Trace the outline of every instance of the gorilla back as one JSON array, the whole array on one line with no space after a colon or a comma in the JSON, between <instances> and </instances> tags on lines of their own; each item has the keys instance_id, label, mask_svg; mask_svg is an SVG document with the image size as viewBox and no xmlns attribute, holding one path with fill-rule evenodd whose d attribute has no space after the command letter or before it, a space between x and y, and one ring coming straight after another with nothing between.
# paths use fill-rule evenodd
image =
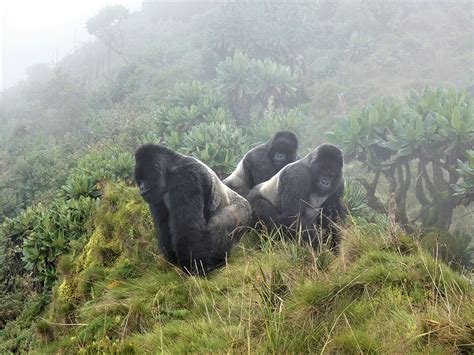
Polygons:
<instances>
[{"instance_id":1,"label":"gorilla back","mask_svg":"<svg viewBox=\"0 0 474 355\"><path fill-rule=\"evenodd\" d=\"M225 263L232 246L240 237L239 227L248 225L251 215L251 210L247 201L222 183L214 172L203 163L194 158L180 154L160 145L147 144L140 147L135 154L135 166L134 177L143 198L149 205L158 234L158 245L167 260L192 273L205 273Z\"/></svg>"},{"instance_id":2,"label":"gorilla back","mask_svg":"<svg viewBox=\"0 0 474 355\"><path fill-rule=\"evenodd\" d=\"M254 211L254 224L259 220L271 231L274 227L284 226L287 231L294 235L296 230L303 230L303 239L312 243L315 248L318 244L318 230L332 231L332 244L336 248L339 242L339 235L336 230L332 230L332 225L345 217L346 211L342 198L344 186L342 171L343 163L341 151L335 146L328 144L324 144L311 151L307 156L288 165L268 181L258 185L249 193L247 197Z\"/></svg>"},{"instance_id":3,"label":"gorilla back","mask_svg":"<svg viewBox=\"0 0 474 355\"><path fill-rule=\"evenodd\" d=\"M228 186L242 196L246 196L252 188L256 185L266 181L278 172L281 168L297 159L298 141L294 133L287 131L278 131L271 140L250 150L238 164L234 172L222 181Z\"/></svg>"}]
</instances>

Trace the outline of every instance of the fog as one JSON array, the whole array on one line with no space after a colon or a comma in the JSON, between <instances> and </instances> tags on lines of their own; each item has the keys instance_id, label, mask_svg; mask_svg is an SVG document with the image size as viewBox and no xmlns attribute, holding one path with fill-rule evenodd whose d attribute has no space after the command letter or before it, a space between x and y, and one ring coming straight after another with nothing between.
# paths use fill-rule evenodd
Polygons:
<instances>
[{"instance_id":1,"label":"fog","mask_svg":"<svg viewBox=\"0 0 474 355\"><path fill-rule=\"evenodd\" d=\"M8 0L1 5L0 180L0 353L290 353L473 353L474 244L474 1L398 0L223 0L211 1L179 0L129 2L125 0L23 1Z\"/></svg>"},{"instance_id":2,"label":"fog","mask_svg":"<svg viewBox=\"0 0 474 355\"><path fill-rule=\"evenodd\" d=\"M93 0L71 1L49 0L42 1L28 0L20 1L6 1L1 4L0 22L1 54L0 62L1 72L1 89L7 88L16 84L26 76L25 69L32 64L41 63L47 63L53 65L65 55L71 53L85 42L91 41L92 37L87 32L85 28L85 21L96 14L100 9L108 5L122 4L132 12L141 9L141 2L119 2L112 0Z\"/></svg>"}]
</instances>

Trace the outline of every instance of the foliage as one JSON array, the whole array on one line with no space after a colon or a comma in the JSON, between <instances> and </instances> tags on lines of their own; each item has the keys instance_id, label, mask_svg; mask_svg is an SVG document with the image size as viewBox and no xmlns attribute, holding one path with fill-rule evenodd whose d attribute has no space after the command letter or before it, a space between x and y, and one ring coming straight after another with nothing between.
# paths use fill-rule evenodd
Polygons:
<instances>
[{"instance_id":1,"label":"foliage","mask_svg":"<svg viewBox=\"0 0 474 355\"><path fill-rule=\"evenodd\" d=\"M257 236L269 242L253 245L247 240L235 250L227 265L207 278L187 277L152 253L152 238L140 238L140 232L128 240L133 243L141 239L141 254L123 244L113 263L106 266L93 250L100 251L98 241L85 248L83 254L76 257L76 271L63 280L62 285L72 285L71 280L91 280L86 295L81 295L81 288L61 286L45 319L49 323L61 324L64 318L59 309L70 300L76 300L68 315L78 327L54 325L55 339L29 347L40 352L115 351L176 352L211 352L234 351L276 352L284 348L291 352L340 351L350 353L360 351L401 352L430 351L437 349L442 352L470 351L473 288L467 280L424 252L415 241L398 230L372 230L354 225L345 232L340 257L329 257L324 272L320 268L320 260L306 246L263 235ZM125 210L132 206L134 211L146 211L146 207L134 190L113 185L105 196L95 230L105 232L100 241L108 243L122 235L115 222L131 212ZM129 264L141 265L139 261L145 250L147 266L137 274L116 273ZM86 270L95 271L95 279L86 275ZM383 336L388 330L392 335L389 340ZM129 202L119 198L121 193L126 195ZM83 263L87 259L94 263Z\"/></svg>"},{"instance_id":2,"label":"foliage","mask_svg":"<svg viewBox=\"0 0 474 355\"><path fill-rule=\"evenodd\" d=\"M469 159L465 162L458 160L458 167L457 172L463 180L453 186L456 192L456 194L461 196L464 203L468 204L474 200L474 151L466 151L468 158Z\"/></svg>"},{"instance_id":3,"label":"foliage","mask_svg":"<svg viewBox=\"0 0 474 355\"><path fill-rule=\"evenodd\" d=\"M443 230L435 230L437 229L426 232L426 234L422 236L421 243L425 247L432 253L433 257L439 258L457 270L473 270L474 266L474 249L472 236L456 231L453 233Z\"/></svg>"},{"instance_id":4,"label":"foliage","mask_svg":"<svg viewBox=\"0 0 474 355\"><path fill-rule=\"evenodd\" d=\"M297 83L296 79L288 66L284 66L269 59L261 60L250 59L247 55L240 52L236 52L233 57L228 57L217 65L216 70L217 76L216 80L220 88L226 95L234 116L239 123L248 122L250 110L256 104L265 107L271 96L278 105L284 104L287 99L295 96Z\"/></svg>"},{"instance_id":5,"label":"foliage","mask_svg":"<svg viewBox=\"0 0 474 355\"><path fill-rule=\"evenodd\" d=\"M114 50L117 53L121 55L125 62L127 61L123 52L124 46L124 39L123 34L121 31L121 24L126 19L130 12L122 5L114 5L112 6L108 6L100 10L96 16L87 20L86 27L89 34L96 36L107 44L109 48Z\"/></svg>"},{"instance_id":6,"label":"foliage","mask_svg":"<svg viewBox=\"0 0 474 355\"><path fill-rule=\"evenodd\" d=\"M252 120L252 124L247 130L249 136L256 142L262 143L266 141L276 133L281 130L288 130L294 132L298 137L300 146L311 146L314 144L312 141L315 131L316 124L310 124L309 113L309 108L303 105L290 109L275 108L273 97L270 96L267 107L262 116L258 116Z\"/></svg>"},{"instance_id":7,"label":"foliage","mask_svg":"<svg viewBox=\"0 0 474 355\"><path fill-rule=\"evenodd\" d=\"M358 32L353 32L347 41L347 46L345 50L349 54L351 61L356 62L361 60L365 56L369 53L371 40L369 37Z\"/></svg>"},{"instance_id":8,"label":"foliage","mask_svg":"<svg viewBox=\"0 0 474 355\"><path fill-rule=\"evenodd\" d=\"M67 179L67 170L72 163L65 157L69 152L68 147L62 147L44 139L34 139L31 136L32 142L23 142L18 145L18 151L12 152L10 158L9 167L4 169L0 179L0 188L2 192L0 199L0 221L2 221L2 214L7 217L13 217L23 209L37 202L46 200L53 197L56 190Z\"/></svg>"},{"instance_id":9,"label":"foliage","mask_svg":"<svg viewBox=\"0 0 474 355\"><path fill-rule=\"evenodd\" d=\"M117 180L121 179L127 181L131 181L134 162L132 155L119 149L108 149L99 153L90 153L86 155L79 161L77 166L66 181L66 184L61 187L61 195L67 199L77 199L82 196L95 198L100 196L100 191L101 183L106 180Z\"/></svg>"},{"instance_id":10,"label":"foliage","mask_svg":"<svg viewBox=\"0 0 474 355\"><path fill-rule=\"evenodd\" d=\"M242 132L242 130L230 124L215 122L210 123L202 123L194 127L187 133L183 136L182 146L179 150L187 154L191 155L207 164L221 176L231 173L234 169L238 161L248 150L248 140Z\"/></svg>"},{"instance_id":11,"label":"foliage","mask_svg":"<svg viewBox=\"0 0 474 355\"><path fill-rule=\"evenodd\" d=\"M292 64L297 62L297 58L303 54L311 40L318 37L318 32L324 26L315 19L320 19L330 20L334 14L334 6L325 2L306 3L262 2L253 3L241 2L227 3L209 14L208 42L215 51L223 58L230 56L239 51L246 52L257 58L269 57L281 63Z\"/></svg>"},{"instance_id":12,"label":"foliage","mask_svg":"<svg viewBox=\"0 0 474 355\"><path fill-rule=\"evenodd\" d=\"M388 188L390 205L396 202L398 221L404 221L404 196L408 221L422 221L424 226L447 225L452 205L472 203L472 103L461 91L426 90L407 99L405 105L382 99L354 113L356 123L346 121L347 128L359 125L358 137L342 144L351 157L362 161L370 171L360 179L366 193L353 180L346 188L346 201L357 226L350 226L342 257L318 254L292 243L270 244L257 248L236 249L227 267L206 279L184 278L155 254L151 221L146 206L133 189L109 180L130 180L134 161L130 153L143 141L160 142L203 159L221 174L229 170L251 144L267 141L279 128L297 132L303 151L318 144L325 126L332 130L336 118L380 95L405 96L410 88L420 89L424 85L472 85L472 33L470 4L409 3L375 0L347 2L323 1L310 2L230 2L190 5L186 3L160 4L144 3L143 10L130 14L121 6L107 7L87 22L88 30L99 39L76 47L74 52L56 61L51 69L43 65L28 69L26 82L2 90L0 117L0 221L10 216L0 234L0 353L53 352L316 352L352 353L359 352L472 352L472 293L457 276L415 246L410 237L386 228L393 225L385 213L385 202L377 199ZM62 247L45 247L64 230L73 237L56 263L60 286L53 286L51 308L42 312L49 300L36 300L39 272L24 269L23 242L35 230L34 242L41 246L41 265ZM441 236L425 233L421 242L455 268L469 263L469 237L457 233ZM75 224L62 217L84 213L70 206L101 196L101 210L94 213L93 231L85 230L89 223ZM416 163L423 154L426 169L418 172ZM46 232L45 226L54 222L61 225ZM381 168L378 184L370 184ZM79 167L69 171L86 154ZM311 97L310 105L300 106Z\"/></svg>"},{"instance_id":13,"label":"foliage","mask_svg":"<svg viewBox=\"0 0 474 355\"><path fill-rule=\"evenodd\" d=\"M462 202L456 195L452 185L459 181L459 174L456 169L458 160L465 161L468 148L472 150L474 139L474 120L472 100L465 91L447 90L425 88L420 94L413 91L407 99L407 108L391 101L380 99L358 111L354 112L336 127L335 133L330 133L329 137L340 145L348 159L354 158L362 162L368 171L374 174L372 181L360 179L368 192L369 203L383 212L382 203L374 196L381 174L389 181L389 192L395 195L397 220L406 225L410 223L406 210L406 200L410 185L415 185L415 194L420 206L416 217L411 222L421 219L425 226L449 227L454 208ZM413 168L417 169L416 175L411 173Z\"/></svg>"},{"instance_id":14,"label":"foliage","mask_svg":"<svg viewBox=\"0 0 474 355\"><path fill-rule=\"evenodd\" d=\"M172 138L177 135L181 140L181 135L187 132L193 127L203 122L231 122L232 120L228 111L225 107L222 95L215 87L210 84L204 84L197 81L177 84L174 89L169 93L167 102L161 105L157 111L155 121L158 128L157 136L161 139Z\"/></svg>"},{"instance_id":15,"label":"foliage","mask_svg":"<svg viewBox=\"0 0 474 355\"><path fill-rule=\"evenodd\" d=\"M87 222L93 210L96 203L93 199L81 196L79 199L63 200L57 200L47 209L40 206L35 210L36 216L35 215L36 222L32 227L30 231L24 231L22 251L26 270L32 271L37 281L47 288L51 286L57 277L56 272L56 262L59 256L69 251L71 246L71 242L83 239L85 233L87 229Z\"/></svg>"}]
</instances>

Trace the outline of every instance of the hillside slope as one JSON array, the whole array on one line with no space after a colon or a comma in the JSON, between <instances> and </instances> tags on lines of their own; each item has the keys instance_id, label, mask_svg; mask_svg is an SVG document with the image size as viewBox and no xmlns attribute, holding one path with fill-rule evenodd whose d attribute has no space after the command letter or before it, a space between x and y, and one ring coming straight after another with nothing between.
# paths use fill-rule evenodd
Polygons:
<instances>
[{"instance_id":1,"label":"hillside slope","mask_svg":"<svg viewBox=\"0 0 474 355\"><path fill-rule=\"evenodd\" d=\"M85 245L80 245L68 256L63 256L57 265L62 278L53 291L52 301L28 329L36 331L37 339L23 345L11 337L14 324L9 324L1 336L0 351L34 350L38 353L53 352L109 353L180 352L289 352L395 353L431 352L440 353L469 352L474 350L474 288L466 279L420 250L414 240L392 226L385 228L362 222L354 222L345 232L341 255L336 257L324 250L316 256L306 247L283 241L270 241L266 235L247 235L230 257L228 265L205 278L187 276L166 263L155 251L152 224L147 208L134 189L121 183L109 183L94 218L91 236Z\"/></svg>"}]
</instances>

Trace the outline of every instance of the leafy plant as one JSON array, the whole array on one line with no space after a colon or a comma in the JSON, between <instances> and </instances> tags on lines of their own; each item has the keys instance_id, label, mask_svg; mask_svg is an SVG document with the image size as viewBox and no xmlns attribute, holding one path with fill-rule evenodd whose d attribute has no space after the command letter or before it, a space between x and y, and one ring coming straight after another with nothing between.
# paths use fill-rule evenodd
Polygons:
<instances>
[{"instance_id":1,"label":"leafy plant","mask_svg":"<svg viewBox=\"0 0 474 355\"><path fill-rule=\"evenodd\" d=\"M474 151L470 151L466 152L468 159L465 163L458 159L458 166L457 173L461 176L462 180L453 186L454 190L456 191L456 195L461 196L463 203L467 205L474 200Z\"/></svg>"},{"instance_id":2,"label":"leafy plant","mask_svg":"<svg viewBox=\"0 0 474 355\"><path fill-rule=\"evenodd\" d=\"M421 237L421 244L428 249L433 255L435 257L439 258L457 270L461 270L464 268L470 271L474 266L474 247L472 244L473 237L469 235L458 231L451 233L444 230L431 230Z\"/></svg>"},{"instance_id":3,"label":"leafy plant","mask_svg":"<svg viewBox=\"0 0 474 355\"><path fill-rule=\"evenodd\" d=\"M220 176L230 172L234 169L237 162L248 150L248 145L246 137L242 132L242 130L229 124L216 122L210 123L202 123L183 136L183 146L181 150L185 153L191 155L204 162L216 171Z\"/></svg>"},{"instance_id":4,"label":"leafy plant","mask_svg":"<svg viewBox=\"0 0 474 355\"><path fill-rule=\"evenodd\" d=\"M282 104L287 99L294 96L296 92L297 81L290 68L286 66L279 64L269 59L261 60L250 59L247 55L237 51L232 57L228 57L223 61L219 63L216 69L217 76L216 80L220 88L227 96L228 101L232 111L238 123L245 123L249 121L249 117L252 106L257 104L265 108L270 97L273 97L277 104Z\"/></svg>"},{"instance_id":5,"label":"leafy plant","mask_svg":"<svg viewBox=\"0 0 474 355\"><path fill-rule=\"evenodd\" d=\"M64 200L57 200L47 209L40 206L33 211L34 215L34 222L29 229L23 230L22 235L23 240L22 251L23 255L22 259L26 270L32 271L37 280L45 287L50 287L56 279L56 261L59 256L69 251L70 246L69 243L82 238L87 228L87 221L96 204L96 200L82 196L78 199Z\"/></svg>"},{"instance_id":6,"label":"leafy plant","mask_svg":"<svg viewBox=\"0 0 474 355\"><path fill-rule=\"evenodd\" d=\"M88 154L82 159L67 180L65 185L61 187L61 195L67 199L77 199L82 196L96 198L101 196L99 183L107 179L116 180L131 180L133 171L134 161L131 154L124 152L117 151L113 150L106 150L97 154Z\"/></svg>"},{"instance_id":7,"label":"leafy plant","mask_svg":"<svg viewBox=\"0 0 474 355\"><path fill-rule=\"evenodd\" d=\"M456 193L452 185L463 191L465 196L471 192L462 190L462 186L457 184L460 178L460 172L458 168L458 159L464 168L468 150L473 148L474 136L474 120L472 100L466 92L462 91L425 88L420 94L413 91L407 99L407 105L403 106L391 100L379 99L359 111L355 111L337 125L336 131L327 135L341 146L347 159L357 159L374 175L371 181L365 178L359 179L368 192L369 205L383 213L383 203L374 195L382 175L389 181L389 192L394 194L396 205L396 219L406 226L420 219L424 226L449 227L454 208L463 201ZM406 200L410 185L414 185L416 197L420 205L418 212L414 218L409 220L406 209ZM463 170L469 174L469 170Z\"/></svg>"}]
</instances>

